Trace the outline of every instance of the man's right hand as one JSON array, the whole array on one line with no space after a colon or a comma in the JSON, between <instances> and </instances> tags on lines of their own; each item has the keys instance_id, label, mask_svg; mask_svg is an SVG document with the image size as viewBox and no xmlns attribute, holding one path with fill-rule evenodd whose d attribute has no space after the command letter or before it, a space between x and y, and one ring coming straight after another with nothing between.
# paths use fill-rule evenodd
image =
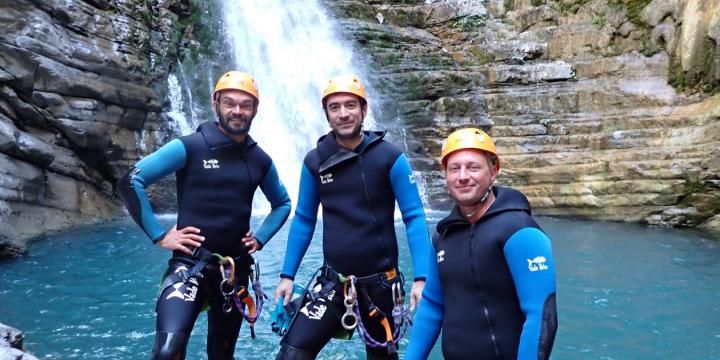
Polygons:
<instances>
[{"instance_id":1,"label":"man's right hand","mask_svg":"<svg viewBox=\"0 0 720 360\"><path fill-rule=\"evenodd\" d=\"M201 246L201 243L206 239L202 236L198 235L200 233L200 229L190 226L177 230L177 225L175 225L161 240L157 242L161 247L173 251L178 250L188 255L192 255L192 249Z\"/></svg>"},{"instance_id":2,"label":"man's right hand","mask_svg":"<svg viewBox=\"0 0 720 360\"><path fill-rule=\"evenodd\" d=\"M280 297L284 296L283 305L287 305L290 301L293 294L294 286L294 281L286 278L281 278L281 279L275 291L275 304L277 304Z\"/></svg>"}]
</instances>

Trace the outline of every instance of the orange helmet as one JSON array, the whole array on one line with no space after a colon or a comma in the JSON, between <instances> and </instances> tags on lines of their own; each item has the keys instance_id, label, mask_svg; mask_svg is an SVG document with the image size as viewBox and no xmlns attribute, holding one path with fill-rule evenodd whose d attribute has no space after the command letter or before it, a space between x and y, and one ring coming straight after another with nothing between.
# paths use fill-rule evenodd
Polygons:
<instances>
[{"instance_id":1,"label":"orange helmet","mask_svg":"<svg viewBox=\"0 0 720 360\"><path fill-rule=\"evenodd\" d=\"M220 77L217 82L213 94L213 100L217 100L220 91L231 89L244 91L254 97L257 103L259 103L259 92L255 81L251 75L247 73L236 71L229 71Z\"/></svg>"},{"instance_id":2,"label":"orange helmet","mask_svg":"<svg viewBox=\"0 0 720 360\"><path fill-rule=\"evenodd\" d=\"M467 149L475 149L485 151L493 155L496 161L499 170L500 167L499 158L493 141L488 134L481 130L476 128L467 128L454 131L449 135L442 148L441 159L441 163L444 169L446 167L447 159L450 154L458 150Z\"/></svg>"},{"instance_id":3,"label":"orange helmet","mask_svg":"<svg viewBox=\"0 0 720 360\"><path fill-rule=\"evenodd\" d=\"M358 96L367 102L367 95L364 86L356 76L350 75L340 75L329 80L327 85L322 94L322 103L325 107L326 98L330 95L337 93L350 93Z\"/></svg>"}]
</instances>

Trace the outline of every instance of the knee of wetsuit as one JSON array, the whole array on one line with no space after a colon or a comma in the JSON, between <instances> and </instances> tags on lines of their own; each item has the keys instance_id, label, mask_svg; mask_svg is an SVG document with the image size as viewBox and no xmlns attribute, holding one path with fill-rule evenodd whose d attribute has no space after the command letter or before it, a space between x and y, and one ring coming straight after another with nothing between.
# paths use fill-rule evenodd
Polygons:
<instances>
[{"instance_id":1,"label":"knee of wetsuit","mask_svg":"<svg viewBox=\"0 0 720 360\"><path fill-rule=\"evenodd\" d=\"M316 354L294 347L282 342L280 350L275 360L312 360L316 358Z\"/></svg>"},{"instance_id":2,"label":"knee of wetsuit","mask_svg":"<svg viewBox=\"0 0 720 360\"><path fill-rule=\"evenodd\" d=\"M188 334L182 333L161 332L157 332L155 345L153 351L153 360L170 360L185 359L185 352L188 340Z\"/></svg>"}]
</instances>

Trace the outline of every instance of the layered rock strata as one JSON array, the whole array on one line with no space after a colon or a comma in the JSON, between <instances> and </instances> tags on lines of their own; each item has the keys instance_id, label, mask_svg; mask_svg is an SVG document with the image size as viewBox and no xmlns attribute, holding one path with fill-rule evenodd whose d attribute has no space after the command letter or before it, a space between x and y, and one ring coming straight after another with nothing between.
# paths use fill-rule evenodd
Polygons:
<instances>
[{"instance_id":1,"label":"layered rock strata","mask_svg":"<svg viewBox=\"0 0 720 360\"><path fill-rule=\"evenodd\" d=\"M430 205L436 208L450 206L437 160L443 138L454 129L466 126L480 126L493 136L501 154L502 170L497 183L517 187L528 195L536 214L571 216L681 226L703 226L718 229L720 203L720 96L714 95L720 87L720 56L716 45L720 39L720 1L633 0L491 1L343 1L327 3L334 15L342 18L342 31L363 53L374 85L383 95L382 118L401 125L393 128L396 141L405 145L416 169L423 171Z\"/></svg>"},{"instance_id":2,"label":"layered rock strata","mask_svg":"<svg viewBox=\"0 0 720 360\"><path fill-rule=\"evenodd\" d=\"M166 79L169 65L175 58L182 28L178 23L179 18L188 16L188 0L144 1L108 0L0 0L0 256L21 252L30 237L82 223L107 219L119 213L119 208L112 195L112 183L127 169L128 159L138 159L138 149L153 147L165 96L164 87L158 85Z\"/></svg>"}]
</instances>

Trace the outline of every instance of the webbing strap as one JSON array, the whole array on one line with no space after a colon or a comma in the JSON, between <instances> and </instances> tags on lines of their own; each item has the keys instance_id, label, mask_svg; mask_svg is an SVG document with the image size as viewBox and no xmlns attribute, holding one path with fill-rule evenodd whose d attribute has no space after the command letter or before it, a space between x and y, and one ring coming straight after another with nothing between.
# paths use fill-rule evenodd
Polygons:
<instances>
[{"instance_id":1,"label":"webbing strap","mask_svg":"<svg viewBox=\"0 0 720 360\"><path fill-rule=\"evenodd\" d=\"M199 247L194 249L193 254L193 258L199 259L192 268L188 270L182 270L171 274L165 277L160 287L160 294L168 287L178 283L187 283L191 277L198 275L203 276L200 273L211 260L214 259L214 254L205 248Z\"/></svg>"}]
</instances>

